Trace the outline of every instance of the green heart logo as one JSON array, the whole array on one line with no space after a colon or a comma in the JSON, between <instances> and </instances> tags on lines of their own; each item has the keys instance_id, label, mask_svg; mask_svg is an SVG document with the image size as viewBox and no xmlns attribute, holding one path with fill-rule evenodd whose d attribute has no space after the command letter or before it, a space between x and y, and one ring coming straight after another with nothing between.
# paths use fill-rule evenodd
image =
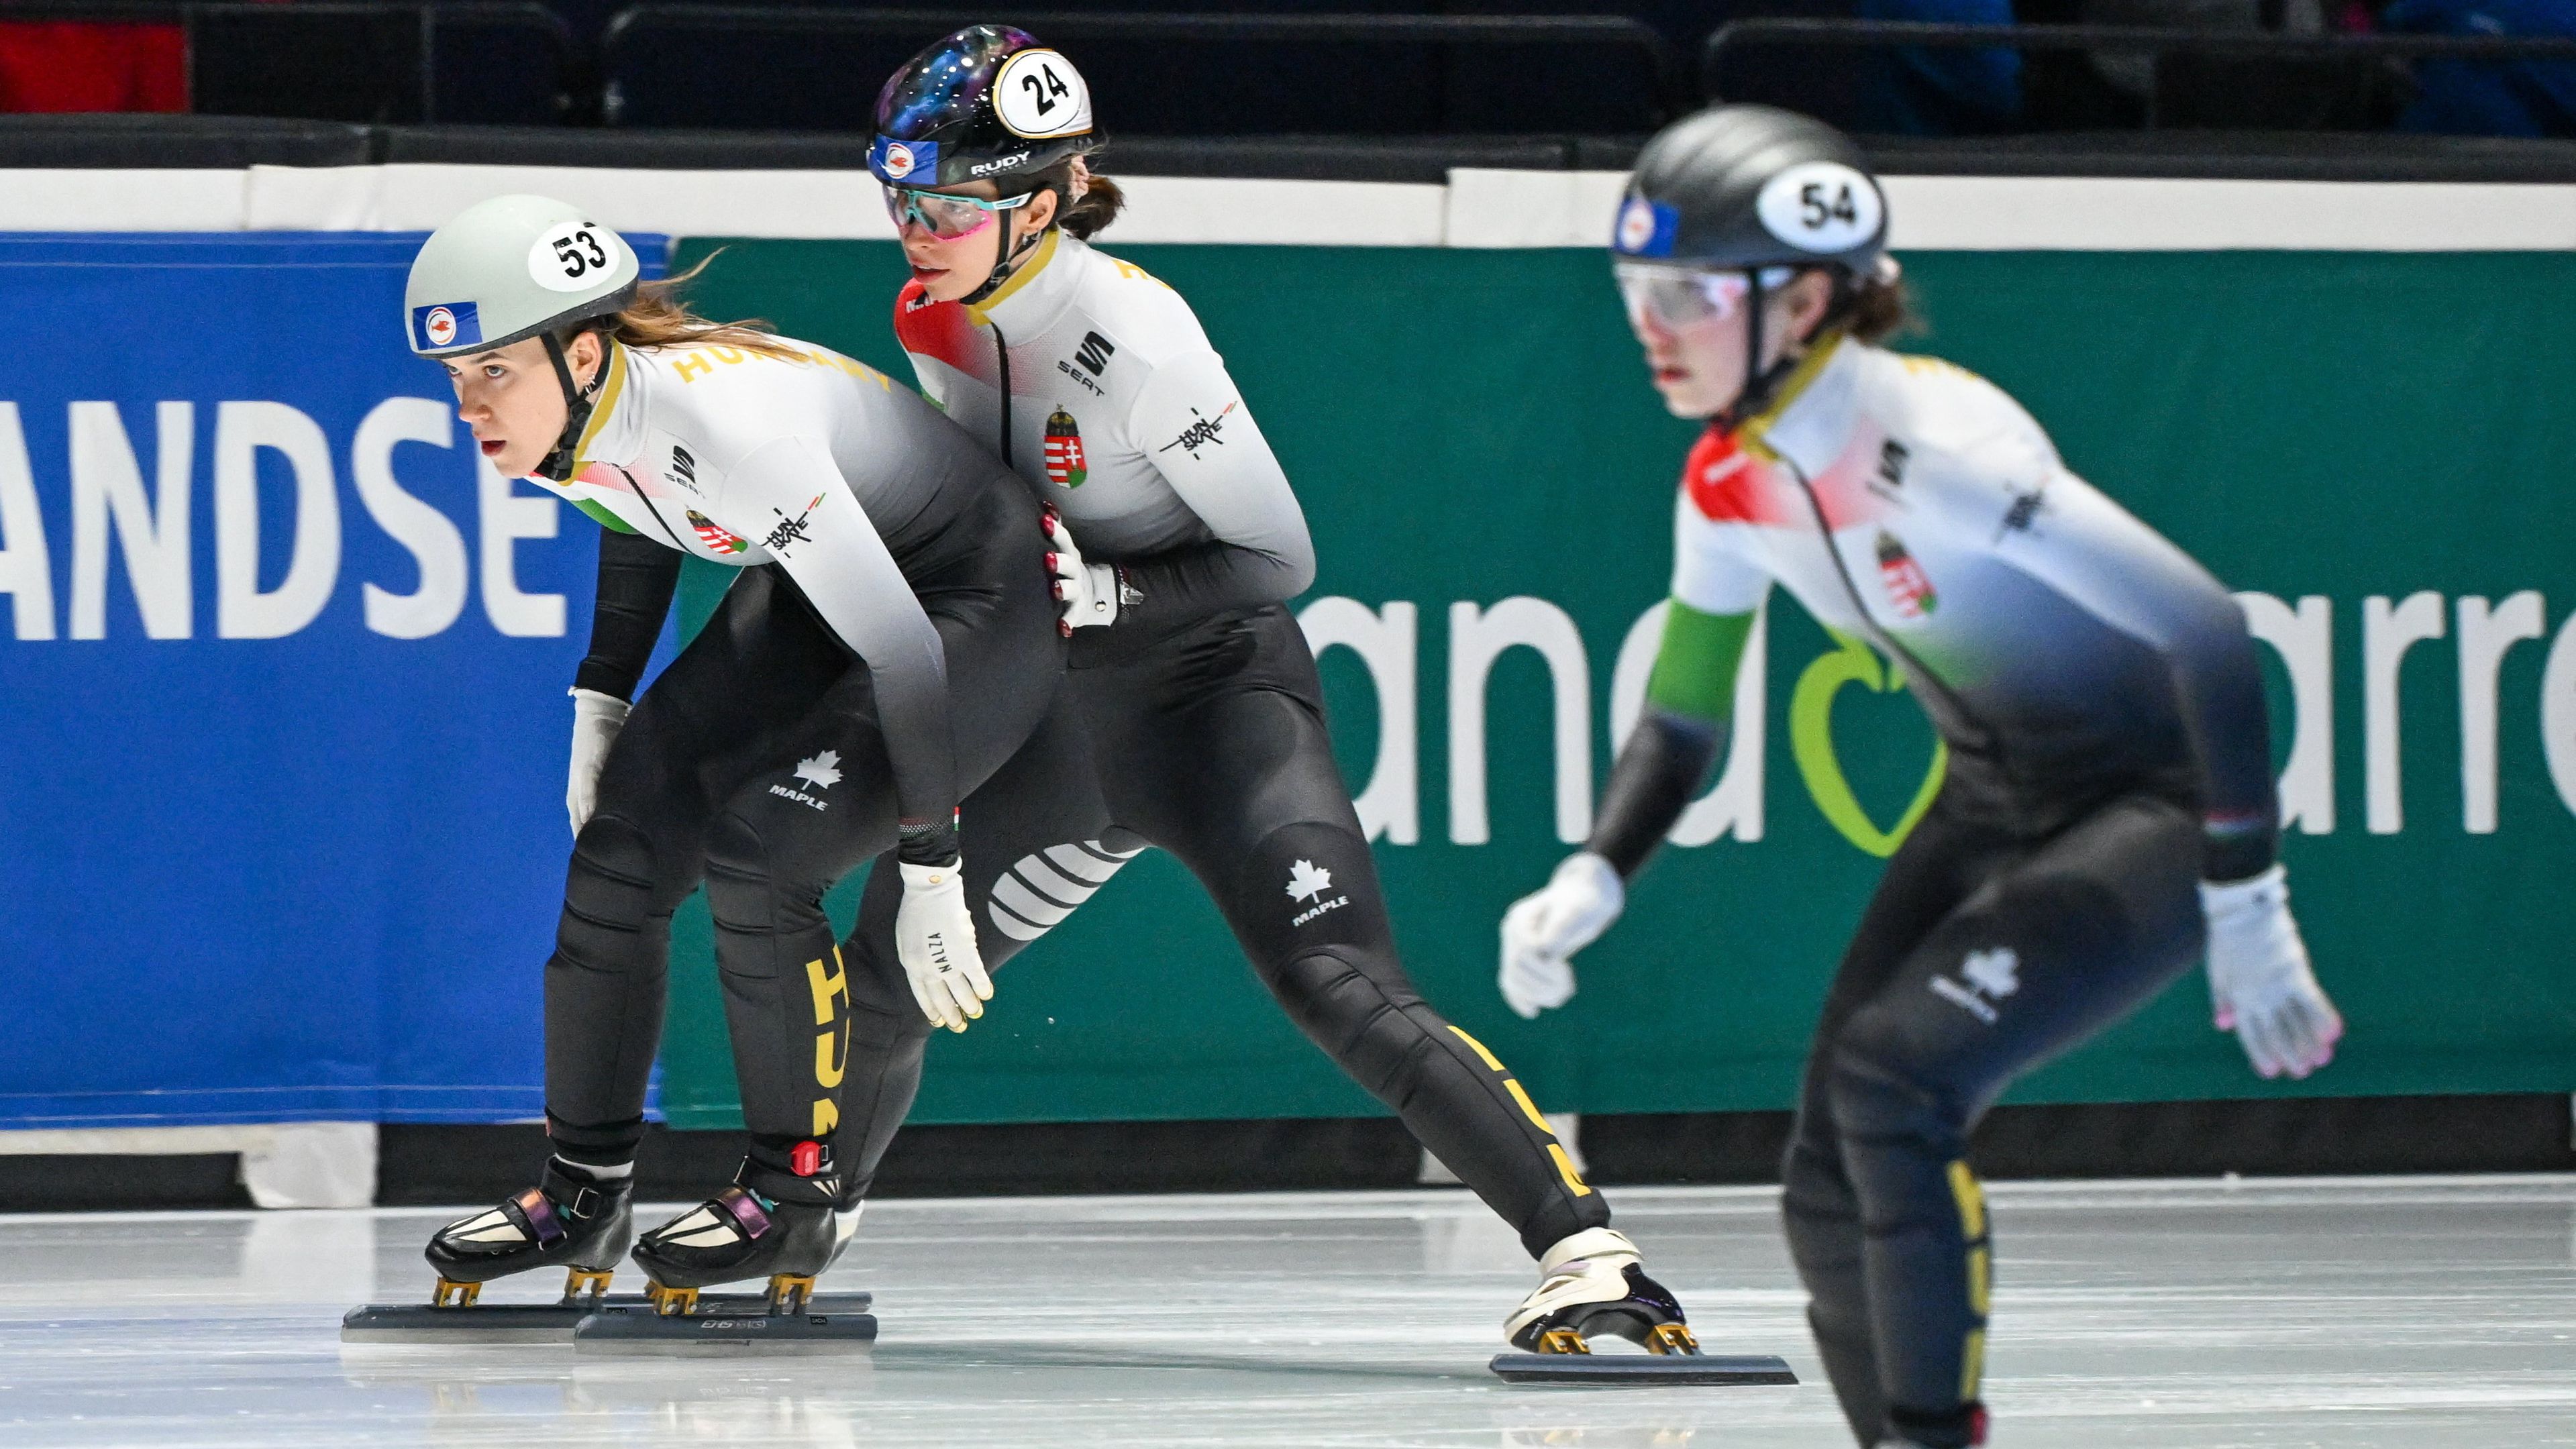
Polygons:
<instances>
[{"instance_id":1,"label":"green heart logo","mask_svg":"<svg viewBox=\"0 0 2576 1449\"><path fill-rule=\"evenodd\" d=\"M1883 858L1893 854L1929 808L1944 778L1947 759L1946 742L1937 740L1928 771L1913 800L1893 828L1882 832L1859 803L1842 769L1833 742L1831 714L1835 696L1845 684L1857 683L1878 694L1905 688L1902 675L1886 667L1873 649L1856 637L1828 629L1840 647L1811 661L1796 682L1789 712L1794 759L1820 812L1846 839L1865 852Z\"/></svg>"}]
</instances>

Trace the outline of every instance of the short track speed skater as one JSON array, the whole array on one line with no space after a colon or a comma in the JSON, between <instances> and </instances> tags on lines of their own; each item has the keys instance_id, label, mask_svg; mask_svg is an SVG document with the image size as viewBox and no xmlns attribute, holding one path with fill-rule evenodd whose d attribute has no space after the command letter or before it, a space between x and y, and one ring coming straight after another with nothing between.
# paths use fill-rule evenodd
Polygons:
<instances>
[{"instance_id":1,"label":"short track speed skater","mask_svg":"<svg viewBox=\"0 0 2576 1449\"><path fill-rule=\"evenodd\" d=\"M1543 1281L1506 1323L1507 1338L1522 1352L1497 1355L1489 1366L1493 1373L1515 1383L1742 1385L1797 1383L1785 1361L1775 1356L1711 1356L1703 1353L1674 1294L1646 1275L1634 1244L1614 1230L1599 1227L1570 1236L1554 1246L1541 1261ZM1592 1337L1605 1334L1637 1343L1646 1353L1594 1354Z\"/></svg>"}]
</instances>

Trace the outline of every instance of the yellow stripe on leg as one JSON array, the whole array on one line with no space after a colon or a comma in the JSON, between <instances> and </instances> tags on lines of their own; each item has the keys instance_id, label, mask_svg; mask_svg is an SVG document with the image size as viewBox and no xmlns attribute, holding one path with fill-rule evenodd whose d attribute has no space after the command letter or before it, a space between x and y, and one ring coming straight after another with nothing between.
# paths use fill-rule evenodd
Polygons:
<instances>
[{"instance_id":1,"label":"yellow stripe on leg","mask_svg":"<svg viewBox=\"0 0 2576 1449\"><path fill-rule=\"evenodd\" d=\"M1991 1282L1991 1261L1989 1248L1979 1247L1971 1250L1968 1259L1969 1306L1979 1318L1984 1319L1989 1314Z\"/></svg>"},{"instance_id":2,"label":"yellow stripe on leg","mask_svg":"<svg viewBox=\"0 0 2576 1449\"><path fill-rule=\"evenodd\" d=\"M1475 1053L1489 1068L1499 1073L1507 1070L1494 1054L1475 1038L1452 1023L1448 1028L1471 1048Z\"/></svg>"},{"instance_id":3,"label":"yellow stripe on leg","mask_svg":"<svg viewBox=\"0 0 2576 1449\"><path fill-rule=\"evenodd\" d=\"M1964 1238L1971 1241L1987 1236L1987 1214L1981 1187L1973 1172L1964 1161L1952 1161L1948 1167L1948 1180L1959 1210Z\"/></svg>"},{"instance_id":4,"label":"yellow stripe on leg","mask_svg":"<svg viewBox=\"0 0 2576 1449\"><path fill-rule=\"evenodd\" d=\"M1981 1385L1986 1333L1982 1329L1970 1331L1965 1341L1963 1364L1959 1397L1964 1402L1978 1400Z\"/></svg>"},{"instance_id":5,"label":"yellow stripe on leg","mask_svg":"<svg viewBox=\"0 0 2576 1449\"><path fill-rule=\"evenodd\" d=\"M1560 1144L1552 1140L1547 1145L1547 1151L1555 1163L1565 1184L1576 1197L1590 1195L1593 1191L1581 1178L1568 1155Z\"/></svg>"},{"instance_id":6,"label":"yellow stripe on leg","mask_svg":"<svg viewBox=\"0 0 2576 1449\"><path fill-rule=\"evenodd\" d=\"M1503 1082L1508 1092L1539 1131L1553 1139L1553 1130L1524 1089L1514 1078L1506 1077Z\"/></svg>"}]
</instances>

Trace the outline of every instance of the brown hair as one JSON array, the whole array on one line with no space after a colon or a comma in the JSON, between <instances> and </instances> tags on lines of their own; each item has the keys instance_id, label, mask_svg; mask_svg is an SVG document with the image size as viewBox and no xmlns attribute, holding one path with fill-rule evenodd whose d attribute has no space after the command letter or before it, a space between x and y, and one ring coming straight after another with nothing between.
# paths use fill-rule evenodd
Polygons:
<instances>
[{"instance_id":1,"label":"brown hair","mask_svg":"<svg viewBox=\"0 0 2576 1449\"><path fill-rule=\"evenodd\" d=\"M639 283L634 300L616 314L570 329L573 336L584 330L601 330L628 347L643 348L702 345L728 346L781 359L808 360L807 354L782 342L762 319L718 323L696 314L680 297L681 290L696 280L720 253L721 248L681 274Z\"/></svg>"},{"instance_id":2,"label":"brown hair","mask_svg":"<svg viewBox=\"0 0 2576 1449\"><path fill-rule=\"evenodd\" d=\"M1918 329L1921 318L1913 311L1910 293L1902 279L1871 275L1846 288L1831 315L1840 319L1827 325L1838 325L1859 341L1876 345L1899 333Z\"/></svg>"},{"instance_id":3,"label":"brown hair","mask_svg":"<svg viewBox=\"0 0 2576 1449\"><path fill-rule=\"evenodd\" d=\"M1055 224L1075 238L1087 240L1109 226L1122 211L1125 199L1122 188L1110 178L1090 172L1083 157L1068 157L1028 176L1028 191L1051 190L1057 192L1059 208ZM1077 163L1083 163L1081 195L1074 195Z\"/></svg>"}]
</instances>

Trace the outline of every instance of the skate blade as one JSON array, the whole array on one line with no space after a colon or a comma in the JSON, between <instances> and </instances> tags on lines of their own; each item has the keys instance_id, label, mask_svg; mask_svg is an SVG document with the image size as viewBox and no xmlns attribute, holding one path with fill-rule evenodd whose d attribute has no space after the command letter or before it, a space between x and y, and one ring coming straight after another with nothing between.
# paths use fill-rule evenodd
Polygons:
<instances>
[{"instance_id":1,"label":"skate blade","mask_svg":"<svg viewBox=\"0 0 2576 1449\"><path fill-rule=\"evenodd\" d=\"M1724 1386L1796 1384L1797 1378L1782 1357L1755 1355L1738 1356L1570 1353L1506 1353L1495 1356L1489 1370L1508 1382L1608 1385L1701 1385Z\"/></svg>"},{"instance_id":2,"label":"skate blade","mask_svg":"<svg viewBox=\"0 0 2576 1449\"><path fill-rule=\"evenodd\" d=\"M571 1344L584 1317L606 1311L651 1312L650 1305L642 1294L610 1294L598 1302L480 1303L467 1307L436 1307L420 1304L370 1304L351 1309L342 1320L341 1339L344 1344ZM809 1313L829 1317L863 1315L873 1302L871 1292L818 1293L810 1300ZM766 1312L765 1294L702 1294L700 1315L758 1315Z\"/></svg>"},{"instance_id":3,"label":"skate blade","mask_svg":"<svg viewBox=\"0 0 2576 1449\"><path fill-rule=\"evenodd\" d=\"M653 1356L755 1353L765 1356L824 1355L869 1352L878 1334L875 1316L838 1302L866 1295L817 1294L803 1312L769 1314L766 1295L708 1295L700 1297L696 1311L683 1314L662 1314L646 1303L608 1307L583 1318L571 1335L576 1352L584 1356Z\"/></svg>"}]
</instances>

